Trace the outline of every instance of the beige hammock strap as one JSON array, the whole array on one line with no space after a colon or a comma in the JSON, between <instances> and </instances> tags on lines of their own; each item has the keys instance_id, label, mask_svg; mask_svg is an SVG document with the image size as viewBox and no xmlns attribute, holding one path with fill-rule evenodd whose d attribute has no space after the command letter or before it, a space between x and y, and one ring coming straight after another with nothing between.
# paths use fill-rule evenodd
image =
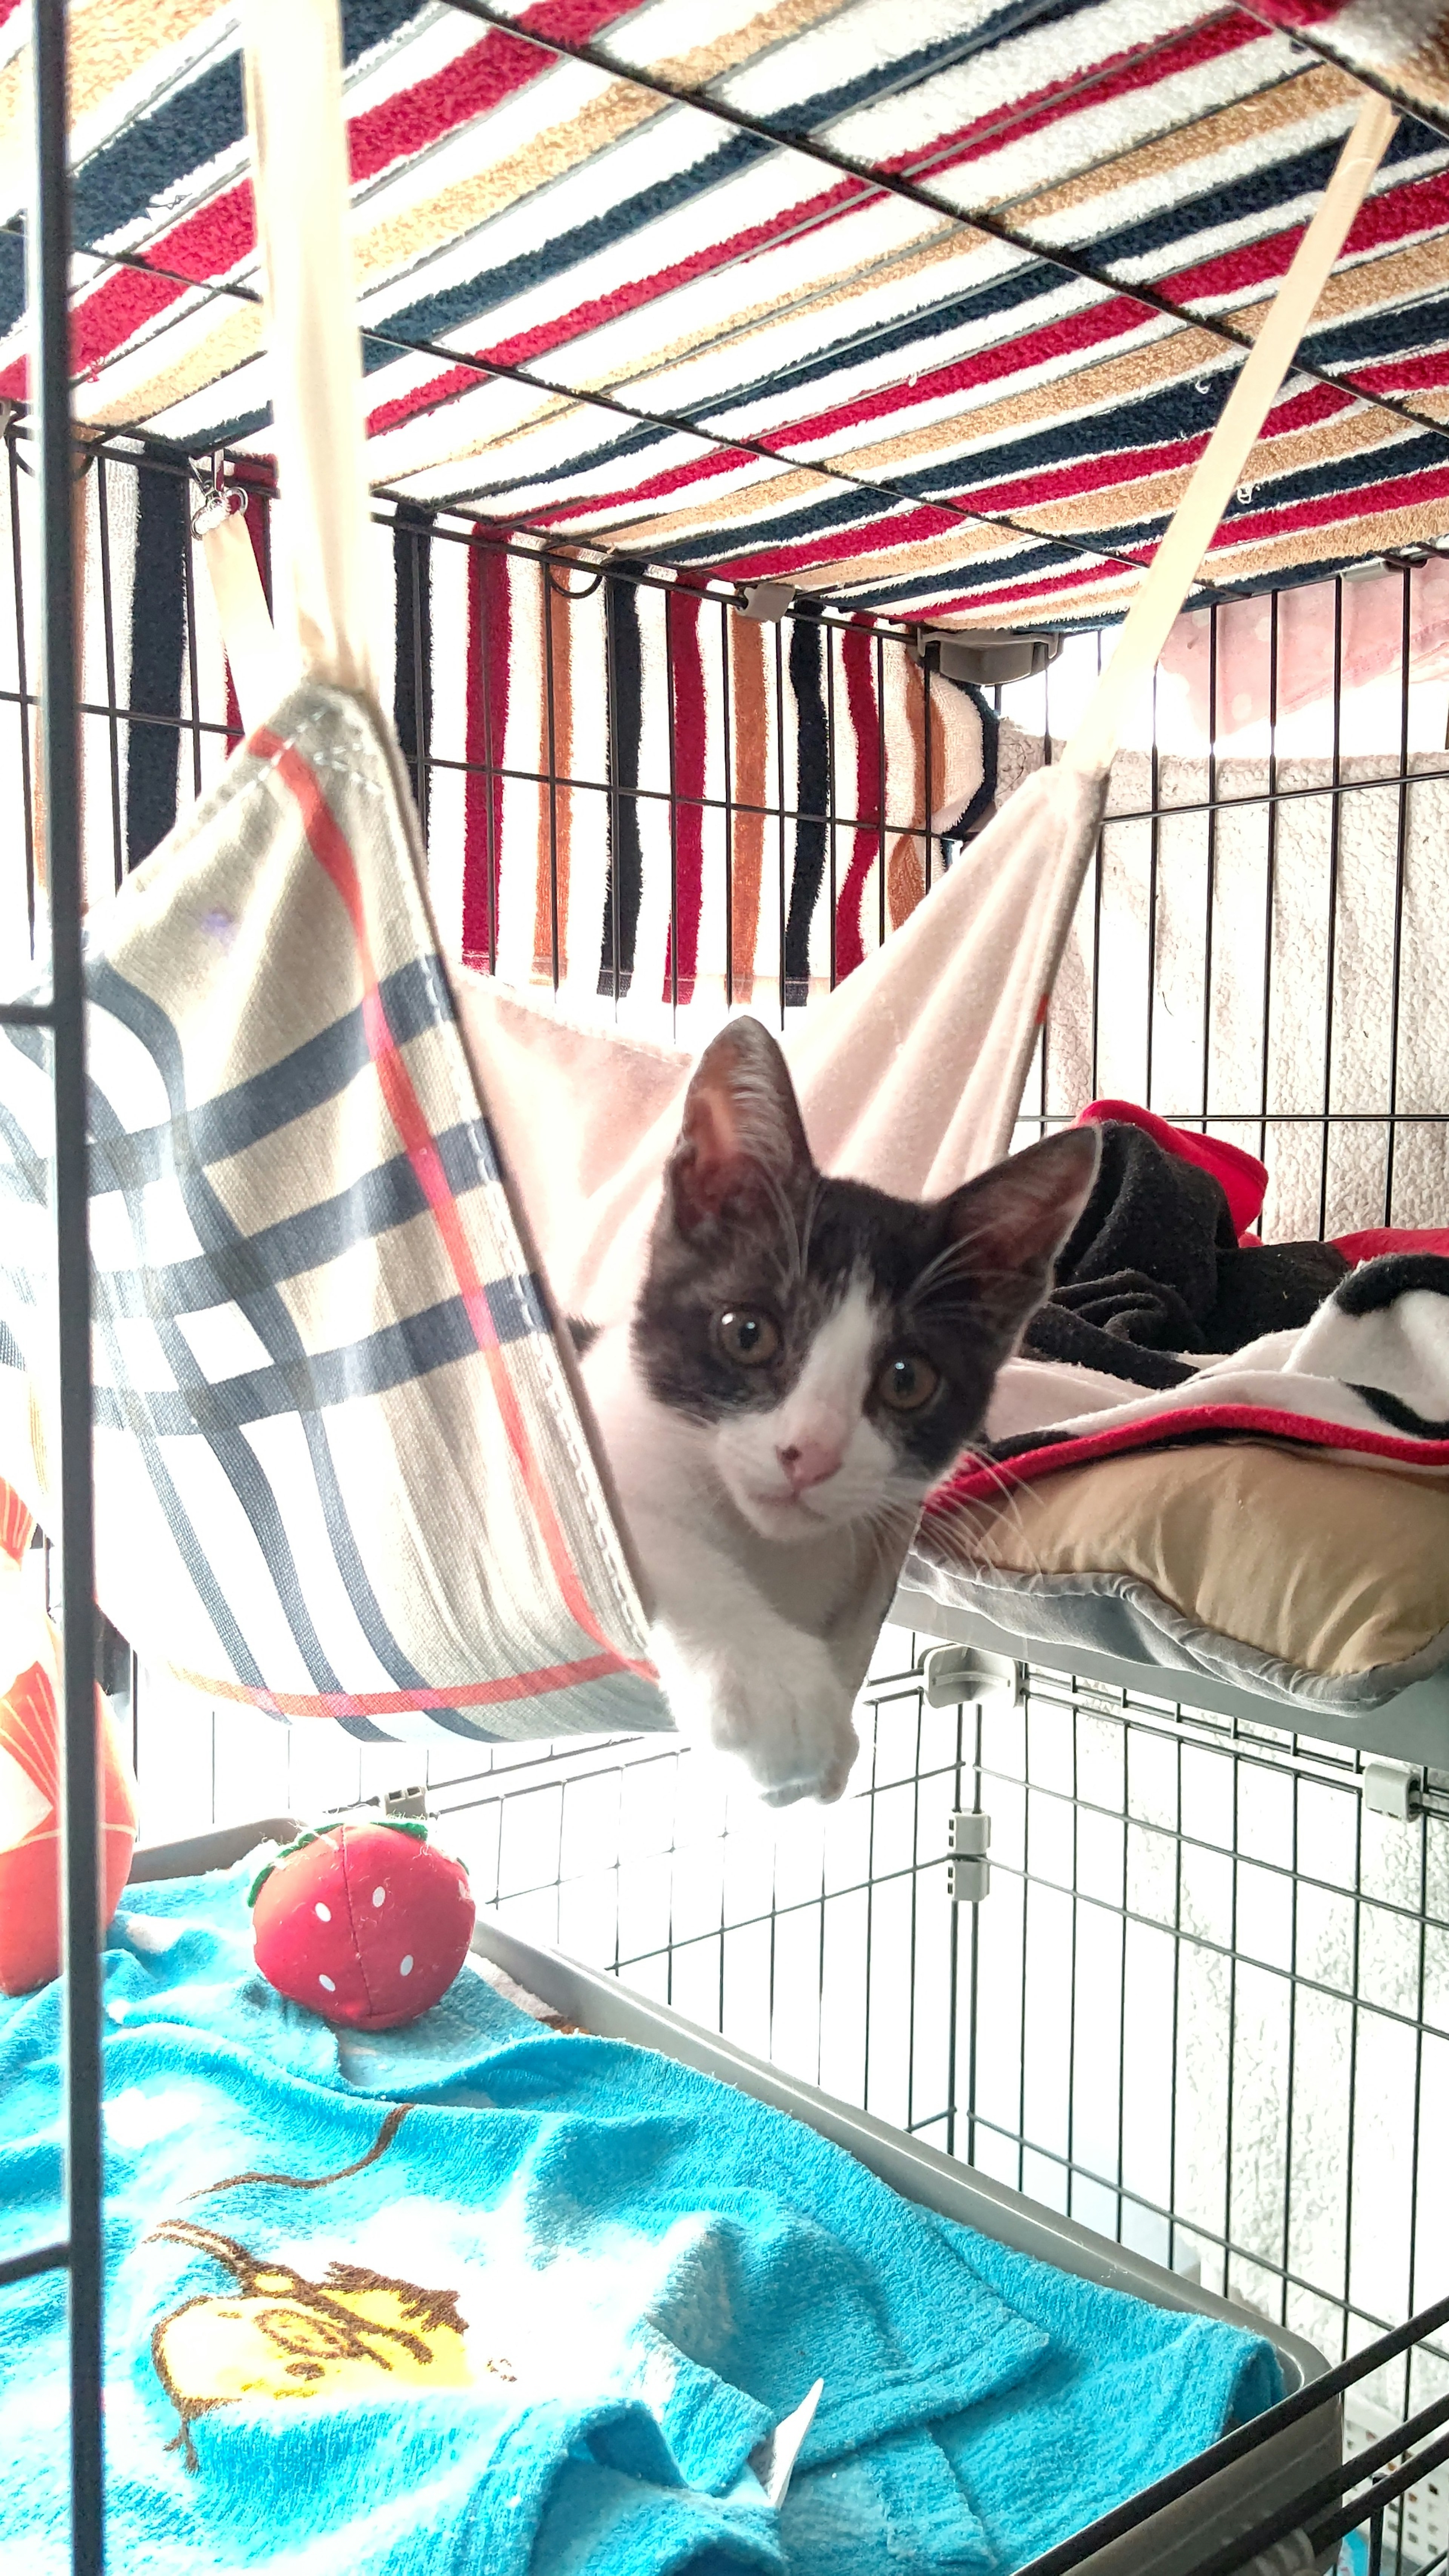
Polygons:
<instances>
[{"instance_id":1,"label":"beige hammock strap","mask_svg":"<svg viewBox=\"0 0 1449 2576\"><path fill-rule=\"evenodd\" d=\"M1153 671L1296 354L1329 276L1397 124L1397 113L1382 97L1368 94L1322 199L1272 303L1174 517L1128 610L1113 653L1063 758L1088 774L1109 768L1131 695Z\"/></svg>"},{"instance_id":2,"label":"beige hammock strap","mask_svg":"<svg viewBox=\"0 0 1449 2576\"><path fill-rule=\"evenodd\" d=\"M337 0L244 0L245 67L259 249L267 310L275 449L283 504L278 516L276 603L283 662L313 681L375 695L368 582L368 513L361 363L350 230L349 181ZM232 544L238 578L228 595L234 603L247 592L238 548ZM247 613L256 633L254 594Z\"/></svg>"},{"instance_id":3,"label":"beige hammock strap","mask_svg":"<svg viewBox=\"0 0 1449 2576\"><path fill-rule=\"evenodd\" d=\"M243 512L224 506L221 515L210 515L200 529L205 563L244 728L248 734L269 717L298 675L287 659L271 620L253 546Z\"/></svg>"}]
</instances>

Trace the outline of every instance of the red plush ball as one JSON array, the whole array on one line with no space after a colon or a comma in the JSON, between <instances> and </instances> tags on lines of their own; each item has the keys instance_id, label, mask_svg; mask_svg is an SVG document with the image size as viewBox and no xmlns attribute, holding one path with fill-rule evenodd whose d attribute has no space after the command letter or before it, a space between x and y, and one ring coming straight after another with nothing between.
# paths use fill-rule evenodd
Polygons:
<instances>
[{"instance_id":1,"label":"red plush ball","mask_svg":"<svg viewBox=\"0 0 1449 2576\"><path fill-rule=\"evenodd\" d=\"M277 1991L332 2021L372 2031L412 2021L440 1999L464 1963L476 1915L463 1867L427 1843L425 1825L407 1820L394 1823L341 1824L301 1836L262 1871L251 1890L255 1963Z\"/></svg>"}]
</instances>

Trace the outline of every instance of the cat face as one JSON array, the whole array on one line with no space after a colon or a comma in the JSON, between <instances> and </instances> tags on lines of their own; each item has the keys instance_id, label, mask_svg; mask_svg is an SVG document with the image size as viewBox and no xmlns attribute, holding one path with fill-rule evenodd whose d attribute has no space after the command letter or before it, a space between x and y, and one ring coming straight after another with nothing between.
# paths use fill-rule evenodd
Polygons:
<instances>
[{"instance_id":1,"label":"cat face","mask_svg":"<svg viewBox=\"0 0 1449 2576\"><path fill-rule=\"evenodd\" d=\"M734 1020L705 1053L689 1089L633 1329L634 1362L656 1400L701 1428L708 1463L743 1518L764 1536L786 1542L915 1510L981 1425L997 1370L1050 1286L1052 1260L1082 1211L1096 1171L1096 1133L1080 1128L1046 1139L940 1201L922 1205L816 1171L782 1052L759 1022Z\"/></svg>"}]
</instances>

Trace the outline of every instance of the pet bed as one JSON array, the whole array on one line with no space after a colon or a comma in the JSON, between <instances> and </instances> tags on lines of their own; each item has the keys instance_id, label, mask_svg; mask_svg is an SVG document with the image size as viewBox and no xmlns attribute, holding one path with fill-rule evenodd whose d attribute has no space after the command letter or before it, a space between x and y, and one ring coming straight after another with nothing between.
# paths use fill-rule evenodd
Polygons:
<instances>
[{"instance_id":1,"label":"pet bed","mask_svg":"<svg viewBox=\"0 0 1449 2576\"><path fill-rule=\"evenodd\" d=\"M251 1971L244 1864L208 1878L148 1884L125 1899L106 1957L111 2513L116 2545L166 2576L286 2564L399 2576L460 2547L500 2570L785 2569L799 2576L900 2569L1003 2576L1320 2372L1319 2356L1282 2330L1248 2333L1217 2300L764 2068L616 1987L485 1926L478 1937L503 1990L466 1971L439 2007L404 2031L357 2038L287 2006ZM18 2463L7 2531L38 2576L62 2547L63 2291L52 2275L11 2295L0 2348L6 2427ZM47 2136L58 2079L59 2000L52 1990L0 2007L6 2230L45 2225L59 2177ZM1190 2532L1241 2525L1316 2467L1335 2430L1309 2421L1268 2451L1270 2492L1225 2472L1192 2499ZM819 2377L824 2383L782 2503L772 2503L784 2426ZM1171 2567L1179 2523L1146 2524L1126 2564Z\"/></svg>"},{"instance_id":2,"label":"pet bed","mask_svg":"<svg viewBox=\"0 0 1449 2576\"><path fill-rule=\"evenodd\" d=\"M1261 1245L1253 1231L1268 1177L1242 1150L1174 1128L1127 1103L1105 1102L1083 1114L1104 1126L1104 1149L1095 1195L1062 1255L1058 1286L996 1386L985 1445L932 1498L905 1580L909 1590L1059 1658L1084 1652L1170 1668L1290 1703L1306 1727L1327 1719L1355 1729L1419 1684L1430 1685L1418 1712L1449 1718L1449 1516L1449 1235L1381 1231L1331 1244Z\"/></svg>"}]
</instances>

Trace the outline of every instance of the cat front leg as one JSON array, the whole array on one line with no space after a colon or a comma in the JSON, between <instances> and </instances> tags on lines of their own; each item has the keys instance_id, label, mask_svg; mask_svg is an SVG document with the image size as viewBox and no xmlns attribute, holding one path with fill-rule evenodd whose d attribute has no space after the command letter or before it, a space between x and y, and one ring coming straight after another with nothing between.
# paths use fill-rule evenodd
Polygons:
<instances>
[{"instance_id":1,"label":"cat front leg","mask_svg":"<svg viewBox=\"0 0 1449 2576\"><path fill-rule=\"evenodd\" d=\"M783 1806L808 1797L831 1803L842 1795L858 1750L852 1699L823 1644L774 1615L756 1598L740 1603L741 1621L735 1628L683 1628L664 1617L653 1630L652 1648L666 1696L682 1732L705 1740L716 1752L740 1760L767 1804Z\"/></svg>"}]
</instances>

